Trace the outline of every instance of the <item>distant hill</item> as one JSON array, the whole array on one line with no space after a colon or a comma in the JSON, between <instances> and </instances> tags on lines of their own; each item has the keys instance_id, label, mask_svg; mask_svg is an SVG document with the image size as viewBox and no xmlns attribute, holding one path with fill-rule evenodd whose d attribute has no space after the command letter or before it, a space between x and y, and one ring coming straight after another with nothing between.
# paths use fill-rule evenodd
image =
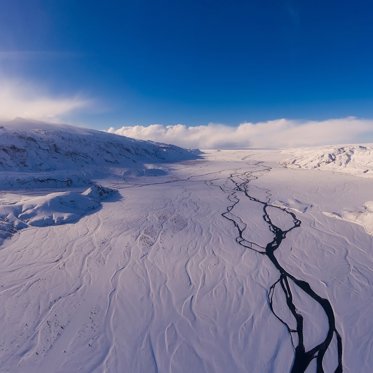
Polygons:
<instances>
[{"instance_id":1,"label":"distant hill","mask_svg":"<svg viewBox=\"0 0 373 373\"><path fill-rule=\"evenodd\" d=\"M363 145L351 145L329 146L310 148L302 148L285 150L282 152L290 155L282 164L287 167L292 168L317 169L351 174L363 177L373 177L373 144L365 144Z\"/></svg>"},{"instance_id":2,"label":"distant hill","mask_svg":"<svg viewBox=\"0 0 373 373\"><path fill-rule=\"evenodd\" d=\"M82 184L84 178L101 177L109 174L126 175L134 170L138 173L149 171L149 175L156 175L160 174L152 164L166 163L198 158L197 152L180 148L176 146L146 141L137 140L96 130L75 127L67 125L51 124L21 119L8 122L0 122L0 171L3 175L0 185L14 184L15 178L24 186L39 180L41 184L53 186L57 183L67 184L71 183ZM52 172L54 177L50 177Z\"/></svg>"}]
</instances>

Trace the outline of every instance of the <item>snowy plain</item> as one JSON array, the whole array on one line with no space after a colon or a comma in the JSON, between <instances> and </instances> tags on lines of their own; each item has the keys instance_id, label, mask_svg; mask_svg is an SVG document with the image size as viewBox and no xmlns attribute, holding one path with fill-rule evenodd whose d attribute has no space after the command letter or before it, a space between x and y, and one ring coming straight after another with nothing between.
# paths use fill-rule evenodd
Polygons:
<instances>
[{"instance_id":1,"label":"snowy plain","mask_svg":"<svg viewBox=\"0 0 373 373\"><path fill-rule=\"evenodd\" d=\"M373 240L369 218L373 199L372 179L365 176L304 167L300 160L311 154L297 150L297 168L283 167L294 154L278 150L188 151L175 147L133 140L90 130L20 122L3 125L0 135L0 229L3 239L0 249L0 324L0 372L67 372L195 373L368 372L373 364L373 317ZM368 157L365 170L372 166L372 159ZM319 157L319 148L312 156Z\"/></svg>"}]
</instances>

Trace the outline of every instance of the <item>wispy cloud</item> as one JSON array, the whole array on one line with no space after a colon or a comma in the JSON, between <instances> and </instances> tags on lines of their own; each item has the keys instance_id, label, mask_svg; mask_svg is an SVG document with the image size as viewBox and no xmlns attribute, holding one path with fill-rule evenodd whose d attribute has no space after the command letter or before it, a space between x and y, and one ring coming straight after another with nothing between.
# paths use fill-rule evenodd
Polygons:
<instances>
[{"instance_id":1,"label":"wispy cloud","mask_svg":"<svg viewBox=\"0 0 373 373\"><path fill-rule=\"evenodd\" d=\"M80 95L76 95L68 97L55 97L49 94L46 89L23 81L9 80L0 78L0 119L6 120L13 119L17 117L32 119L51 121L63 120L63 116L79 109L87 108L92 105L92 100L85 98Z\"/></svg>"},{"instance_id":2,"label":"wispy cloud","mask_svg":"<svg viewBox=\"0 0 373 373\"><path fill-rule=\"evenodd\" d=\"M168 126L157 124L146 126L139 125L133 126L124 126L120 128L109 128L109 132L140 139L171 143L190 148L227 148L268 147L281 147L314 146L318 145L366 142L373 142L373 120L368 120L351 117L318 121L300 121L283 119L254 123L243 123L235 127L224 125L213 124L197 126L188 126L180 124Z\"/></svg>"},{"instance_id":3,"label":"wispy cloud","mask_svg":"<svg viewBox=\"0 0 373 373\"><path fill-rule=\"evenodd\" d=\"M8 50L4 51L0 51L0 61L4 60L19 61L27 60L32 59L52 59L71 58L75 58L81 56L81 55L75 52L59 51L48 51L26 50Z\"/></svg>"}]
</instances>

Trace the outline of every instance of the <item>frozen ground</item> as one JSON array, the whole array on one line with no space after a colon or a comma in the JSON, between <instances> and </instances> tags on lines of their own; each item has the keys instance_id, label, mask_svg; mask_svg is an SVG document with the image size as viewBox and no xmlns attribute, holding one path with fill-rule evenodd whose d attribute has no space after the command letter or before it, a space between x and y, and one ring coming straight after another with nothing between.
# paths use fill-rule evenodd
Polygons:
<instances>
[{"instance_id":1,"label":"frozen ground","mask_svg":"<svg viewBox=\"0 0 373 373\"><path fill-rule=\"evenodd\" d=\"M58 185L59 190L32 189L4 191L0 196L0 211L11 211L15 220L25 224L0 246L0 319L2 332L0 336L0 372L57 372L205 373L248 372L253 373L294 372L369 372L373 363L373 320L371 313L373 302L373 236L346 213L365 214L370 209L373 196L371 179L326 171L284 168L279 162L285 157L278 151L209 151L200 159L164 164L148 159L146 164L155 164L158 171L146 172L140 167L128 168L94 178L95 189ZM116 195L100 196L98 185L118 191ZM49 223L41 227L31 223L42 216L48 216ZM65 211L70 197L76 206L73 211ZM57 219L66 219L65 224L55 225ZM18 206L29 206L20 213Z\"/></svg>"}]
</instances>

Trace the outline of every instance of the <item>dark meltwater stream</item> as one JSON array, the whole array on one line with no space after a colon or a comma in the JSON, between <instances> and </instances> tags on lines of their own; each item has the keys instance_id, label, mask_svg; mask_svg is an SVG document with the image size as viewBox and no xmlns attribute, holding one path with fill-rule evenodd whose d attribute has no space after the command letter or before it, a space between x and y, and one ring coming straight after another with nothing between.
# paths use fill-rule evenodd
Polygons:
<instances>
[{"instance_id":1,"label":"dark meltwater stream","mask_svg":"<svg viewBox=\"0 0 373 373\"><path fill-rule=\"evenodd\" d=\"M266 191L267 196L266 200L259 199L250 194L250 182L257 179L260 175L271 170L271 167L264 167L261 162L257 162L254 170L230 175L229 179L233 184L233 189L228 190L220 186L224 192L229 192L228 199L231 203L222 215L226 219L232 222L237 232L236 242L244 247L267 257L273 265L279 276L276 282L272 284L268 291L268 300L270 309L274 315L286 328L290 336L294 352L291 373L304 373L315 358L316 364L316 373L325 373L325 356L329 350L334 349L337 354L334 373L339 373L343 372L342 359L342 339L336 328L333 309L329 301L316 293L306 281L297 278L286 270L279 262L275 255L289 232L301 226L301 222L294 213L282 207L272 205L270 201L270 193ZM293 295L295 291L303 297L308 297L319 305L325 314L327 322L325 333L321 342L307 350L305 346L305 340L307 336L304 332L304 315L297 309ZM254 242L249 241L244 237L244 233L248 226L240 217L233 214L233 210L244 197L262 207L262 217L274 238L264 246ZM286 321L276 313L274 301L274 290L285 300L286 310L295 326L291 327L289 321ZM292 225L285 231L273 223L270 212L271 208L292 220Z\"/></svg>"}]
</instances>

